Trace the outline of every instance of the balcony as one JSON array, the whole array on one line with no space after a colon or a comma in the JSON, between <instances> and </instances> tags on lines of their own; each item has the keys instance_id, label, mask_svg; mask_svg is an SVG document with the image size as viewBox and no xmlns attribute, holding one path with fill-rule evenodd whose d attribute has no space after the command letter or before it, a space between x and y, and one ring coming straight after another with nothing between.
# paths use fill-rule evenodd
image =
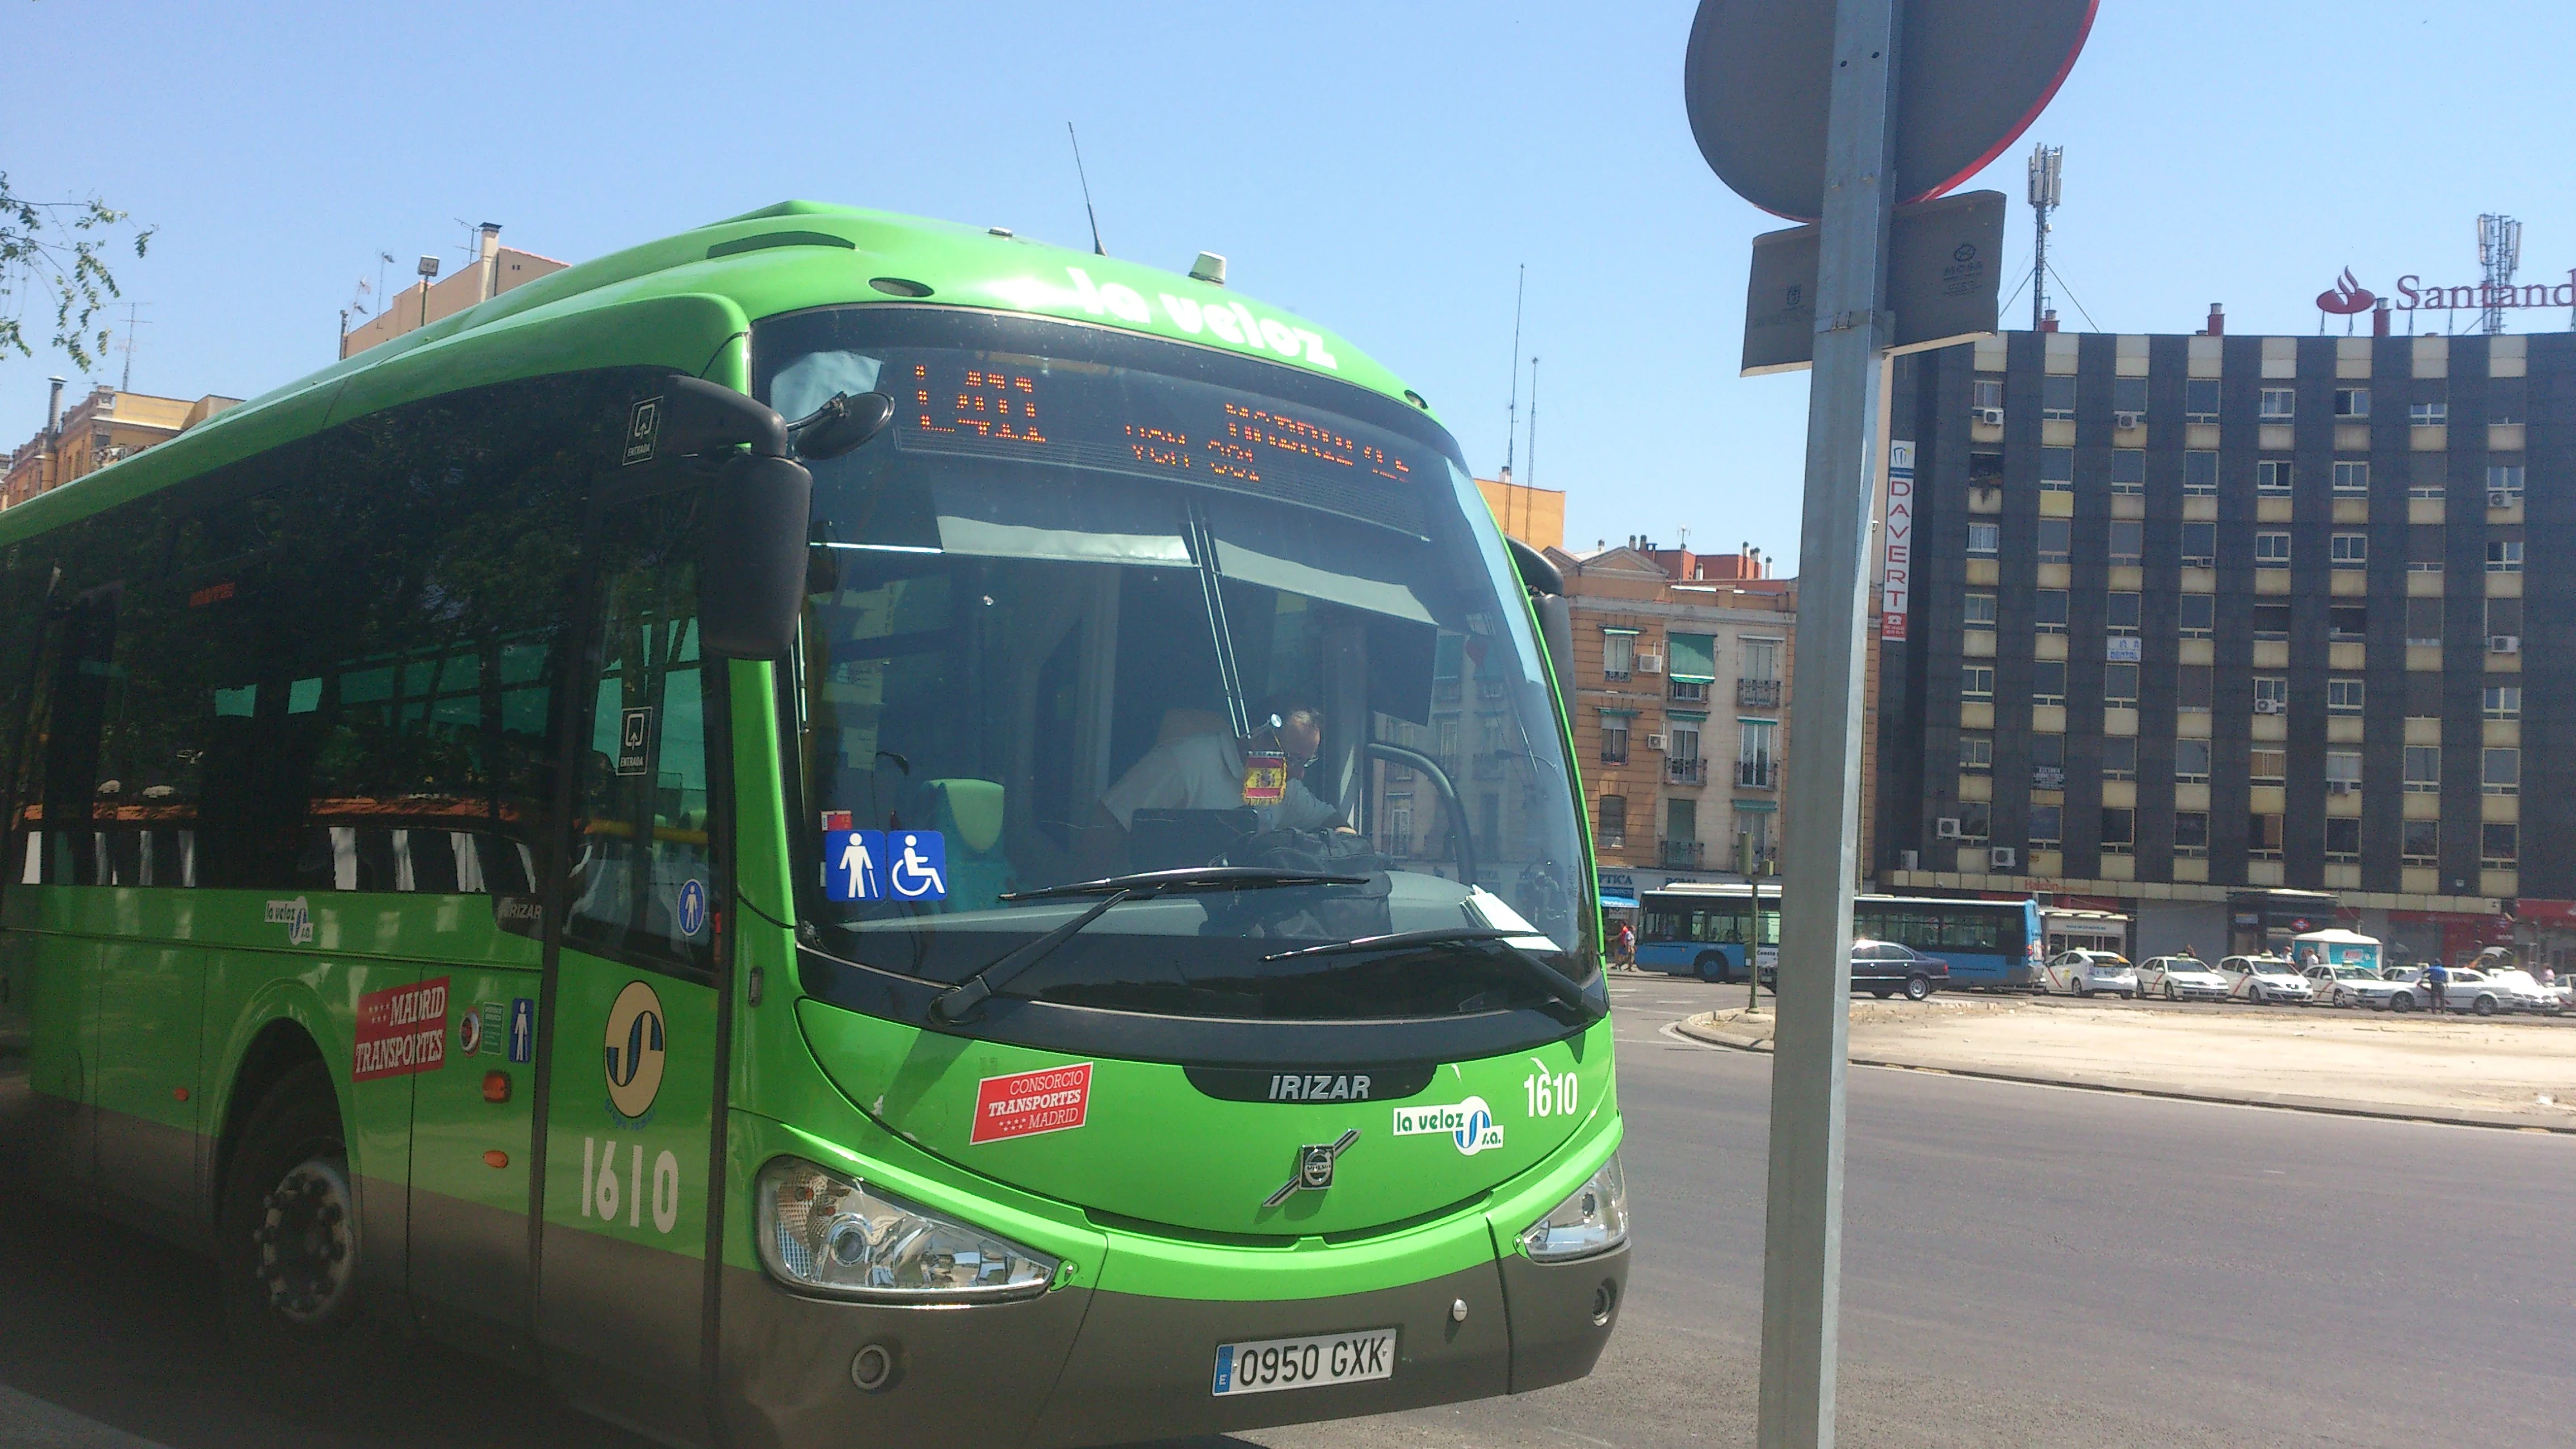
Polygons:
<instances>
[{"instance_id":1,"label":"balcony","mask_svg":"<svg viewBox=\"0 0 2576 1449\"><path fill-rule=\"evenodd\" d=\"M1605 764L1614 765L1624 765L1629 762L1629 750L1624 739L1615 746L1605 743L1600 752L1600 761Z\"/></svg>"},{"instance_id":2,"label":"balcony","mask_svg":"<svg viewBox=\"0 0 2576 1449\"><path fill-rule=\"evenodd\" d=\"M1696 682L1672 679L1668 683L1668 700L1677 703L1705 703L1709 696L1709 685L1705 682Z\"/></svg>"},{"instance_id":3,"label":"balcony","mask_svg":"<svg viewBox=\"0 0 2576 1449\"><path fill-rule=\"evenodd\" d=\"M1664 762L1664 778L1667 783L1694 786L1704 785L1707 780L1707 761L1703 758L1676 758L1668 756Z\"/></svg>"},{"instance_id":4,"label":"balcony","mask_svg":"<svg viewBox=\"0 0 2576 1449\"><path fill-rule=\"evenodd\" d=\"M1774 679L1738 679L1736 691L1737 707L1752 708L1778 708L1781 701L1781 681Z\"/></svg>"},{"instance_id":5,"label":"balcony","mask_svg":"<svg viewBox=\"0 0 2576 1449\"><path fill-rule=\"evenodd\" d=\"M1739 760L1736 779L1737 788L1769 790L1777 787L1777 763L1766 755Z\"/></svg>"},{"instance_id":6,"label":"balcony","mask_svg":"<svg viewBox=\"0 0 2576 1449\"><path fill-rule=\"evenodd\" d=\"M1605 682L1625 682L1631 679L1632 673L1630 669L1624 668L1613 668L1605 666L1601 673Z\"/></svg>"},{"instance_id":7,"label":"balcony","mask_svg":"<svg viewBox=\"0 0 2576 1449\"><path fill-rule=\"evenodd\" d=\"M1448 704L1457 704L1461 697L1461 682L1454 678L1435 679L1435 703Z\"/></svg>"},{"instance_id":8,"label":"balcony","mask_svg":"<svg viewBox=\"0 0 2576 1449\"><path fill-rule=\"evenodd\" d=\"M1657 864L1662 869L1696 869L1702 867L1705 853L1705 843L1697 840L1682 840L1662 839L1657 842Z\"/></svg>"}]
</instances>

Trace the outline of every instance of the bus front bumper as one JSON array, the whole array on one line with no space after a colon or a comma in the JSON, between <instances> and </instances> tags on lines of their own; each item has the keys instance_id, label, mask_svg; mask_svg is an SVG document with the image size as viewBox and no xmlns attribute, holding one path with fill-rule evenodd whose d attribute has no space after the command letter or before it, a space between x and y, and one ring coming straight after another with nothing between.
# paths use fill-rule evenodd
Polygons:
<instances>
[{"instance_id":1,"label":"bus front bumper","mask_svg":"<svg viewBox=\"0 0 2576 1449\"><path fill-rule=\"evenodd\" d=\"M1526 1391L1586 1376L1604 1348L1624 1297L1629 1251L1625 1246L1587 1259L1543 1266L1517 1255L1408 1285L1324 1298L1260 1301L1174 1299L1068 1287L1023 1303L968 1307L897 1307L796 1297L756 1272L725 1273L723 1407L731 1444L789 1446L916 1442L1063 1449L1363 1415ZM1395 1328L1394 1371L1386 1378L1248 1394L1213 1393L1218 1345ZM873 1344L893 1366L891 1380L872 1390L857 1385L852 1365Z\"/></svg>"}]
</instances>

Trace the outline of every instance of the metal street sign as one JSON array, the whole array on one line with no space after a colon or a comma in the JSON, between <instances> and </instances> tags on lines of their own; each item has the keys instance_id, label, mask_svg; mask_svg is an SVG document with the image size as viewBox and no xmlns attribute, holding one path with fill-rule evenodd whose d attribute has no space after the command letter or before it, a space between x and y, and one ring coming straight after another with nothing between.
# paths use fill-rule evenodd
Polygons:
<instances>
[{"instance_id":1,"label":"metal street sign","mask_svg":"<svg viewBox=\"0 0 2576 1449\"><path fill-rule=\"evenodd\" d=\"M1979 191L1896 207L1891 232L1885 307L1893 316L1891 353L1935 348L1995 332L1999 325L2000 264L2007 198L1999 191ZM1811 224L1756 236L1748 283L1741 373L1751 375L1803 369L1813 362L1820 225Z\"/></svg>"},{"instance_id":2,"label":"metal street sign","mask_svg":"<svg viewBox=\"0 0 2576 1449\"><path fill-rule=\"evenodd\" d=\"M1910 0L1903 8L1897 83L1904 114L1895 139L1896 201L1907 203L1940 195L1973 174L2021 135L2059 88L2088 32L2099 0ZM1801 221L1822 217L1834 0L1702 0L1685 57L1685 104L1692 131L1709 166L1740 196L1769 212Z\"/></svg>"},{"instance_id":3,"label":"metal street sign","mask_svg":"<svg viewBox=\"0 0 2576 1449\"><path fill-rule=\"evenodd\" d=\"M1812 359L1799 578L1797 739L1783 782L1782 904L1767 1156L1762 1352L1757 1441L1765 1449L1829 1449L1834 1440L1853 882L1856 870L1868 561L1883 369L1901 328L1927 339L1950 326L1992 330L2001 205L1988 240L1953 241L1950 262L1923 246L1903 261L1897 203L1927 200L1956 184L2017 137L2061 82L2089 26L2096 0L1702 0L1690 42L1684 95L1694 133L1713 170L1748 201L1788 217L1820 220L1802 260L1779 238L1749 287L1748 368L1760 350L1775 367ZM1963 197L1958 209L1915 214L1937 227L1973 216L1984 202ZM1803 349L1794 316L1757 327L1766 309L1806 314ZM1967 310L1965 322L1941 320L1944 307Z\"/></svg>"}]
</instances>

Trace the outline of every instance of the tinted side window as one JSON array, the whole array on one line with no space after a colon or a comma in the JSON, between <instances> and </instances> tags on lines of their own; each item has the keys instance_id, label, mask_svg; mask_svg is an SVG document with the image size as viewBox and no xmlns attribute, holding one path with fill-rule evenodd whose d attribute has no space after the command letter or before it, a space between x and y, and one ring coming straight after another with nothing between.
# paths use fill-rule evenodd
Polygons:
<instances>
[{"instance_id":1,"label":"tinted side window","mask_svg":"<svg viewBox=\"0 0 2576 1449\"><path fill-rule=\"evenodd\" d=\"M69 596L48 681L44 823L86 816L87 830L50 830L41 878L58 883L454 893L531 890L555 792L553 719L566 660L583 488L619 433L635 378L590 374L474 390L374 414L286 450L218 471L84 526L113 526L126 559L121 580ZM80 529L56 536L72 556Z\"/></svg>"},{"instance_id":2,"label":"tinted side window","mask_svg":"<svg viewBox=\"0 0 2576 1449\"><path fill-rule=\"evenodd\" d=\"M605 503L597 525L596 626L586 648L586 747L580 753L566 940L589 949L702 970L714 968L720 826L713 742L722 738L723 665L700 654L696 620L698 537L707 498L705 489Z\"/></svg>"}]
</instances>

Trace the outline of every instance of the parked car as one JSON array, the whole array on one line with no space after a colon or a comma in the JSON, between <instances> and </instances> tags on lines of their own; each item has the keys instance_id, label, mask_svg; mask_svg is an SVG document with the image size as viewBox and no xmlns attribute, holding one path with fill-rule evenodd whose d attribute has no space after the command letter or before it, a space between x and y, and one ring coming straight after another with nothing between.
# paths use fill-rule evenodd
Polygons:
<instances>
[{"instance_id":1,"label":"parked car","mask_svg":"<svg viewBox=\"0 0 2576 1449\"><path fill-rule=\"evenodd\" d=\"M2351 986L2356 983L2385 981L2380 971L2365 966L2346 962L2313 964L2303 971L2316 1000L2338 1007L2360 1005L2362 999Z\"/></svg>"},{"instance_id":2,"label":"parked car","mask_svg":"<svg viewBox=\"0 0 2576 1449\"><path fill-rule=\"evenodd\" d=\"M2560 1014L2567 1009L2567 999L2562 988L2542 983L2528 971L2517 967L2483 972L2483 974L2503 991L2515 998L2514 1009L2550 1015Z\"/></svg>"},{"instance_id":3,"label":"parked car","mask_svg":"<svg viewBox=\"0 0 2576 1449\"><path fill-rule=\"evenodd\" d=\"M2189 955L2150 958L2136 968L2141 994L2160 994L2168 1001L2193 1000L2224 1001L2230 994L2230 980L2209 964Z\"/></svg>"},{"instance_id":4,"label":"parked car","mask_svg":"<svg viewBox=\"0 0 2576 1449\"><path fill-rule=\"evenodd\" d=\"M2386 968L2379 976L2337 979L2337 999L2376 1010L2404 1013L2423 1008L2428 1002L2424 987L2417 981L2415 968Z\"/></svg>"},{"instance_id":5,"label":"parked car","mask_svg":"<svg viewBox=\"0 0 2576 1449\"><path fill-rule=\"evenodd\" d=\"M1910 1000L1921 1001L1948 983L1949 967L1946 959L1924 955L1901 943L1863 940L1855 942L1851 967L1851 982L1854 990L1866 990L1882 1001L1900 992Z\"/></svg>"},{"instance_id":6,"label":"parked car","mask_svg":"<svg viewBox=\"0 0 2576 1449\"><path fill-rule=\"evenodd\" d=\"M1910 1000L1920 1001L1948 984L1949 965L1946 959L1923 954L1899 943L1856 937L1850 962L1850 987L1855 992L1865 991L1882 1001L1901 992ZM1757 969L1762 987L1775 990L1776 958L1762 960Z\"/></svg>"},{"instance_id":7,"label":"parked car","mask_svg":"<svg viewBox=\"0 0 2576 1449\"><path fill-rule=\"evenodd\" d=\"M2062 952L2048 960L2042 967L2043 990L2053 994L2070 994L2088 998L2098 993L2111 993L2133 1000L2139 992L2139 978L2133 965L2125 957L2110 951L2079 949Z\"/></svg>"},{"instance_id":8,"label":"parked car","mask_svg":"<svg viewBox=\"0 0 2576 1449\"><path fill-rule=\"evenodd\" d=\"M2314 992L2308 980L2289 962L2277 956L2229 956L2220 963L2220 971L2230 979L2230 996L2256 1004L2281 1002L2306 1003L2314 1000Z\"/></svg>"},{"instance_id":9,"label":"parked car","mask_svg":"<svg viewBox=\"0 0 2576 1449\"><path fill-rule=\"evenodd\" d=\"M2446 1010L2490 1017L2506 1010L2540 1010L2536 1002L2526 1007L2521 990L2493 981L2486 973L2468 968L2450 968L2442 1002ZM2403 1013L2431 1007L2430 991L2420 967L2388 968L2384 982L2351 982L2350 987L2366 1006Z\"/></svg>"}]
</instances>

